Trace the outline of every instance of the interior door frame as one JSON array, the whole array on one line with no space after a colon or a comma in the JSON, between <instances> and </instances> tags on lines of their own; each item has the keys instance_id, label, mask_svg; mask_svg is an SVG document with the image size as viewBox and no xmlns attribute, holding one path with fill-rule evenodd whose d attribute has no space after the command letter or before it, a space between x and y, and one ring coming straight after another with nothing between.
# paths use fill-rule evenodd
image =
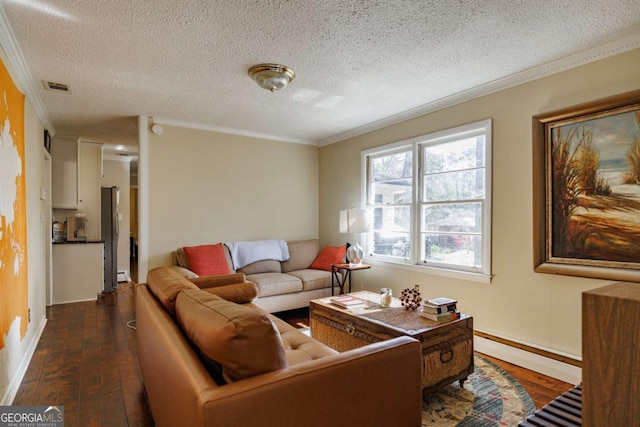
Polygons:
<instances>
[{"instance_id":1,"label":"interior door frame","mask_svg":"<svg viewBox=\"0 0 640 427\"><path fill-rule=\"evenodd\" d=\"M50 153L43 147L43 157L40 195L41 201L43 244L45 271L45 283L46 295L45 306L52 306L53 297L52 260L52 202L51 198L52 184L52 158Z\"/></svg>"}]
</instances>

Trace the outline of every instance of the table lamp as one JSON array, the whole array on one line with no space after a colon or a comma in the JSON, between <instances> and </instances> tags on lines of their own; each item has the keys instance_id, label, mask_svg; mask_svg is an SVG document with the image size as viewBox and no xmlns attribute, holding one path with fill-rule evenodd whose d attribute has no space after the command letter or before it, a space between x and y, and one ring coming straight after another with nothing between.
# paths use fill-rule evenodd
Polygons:
<instances>
[{"instance_id":1,"label":"table lamp","mask_svg":"<svg viewBox=\"0 0 640 427\"><path fill-rule=\"evenodd\" d=\"M353 245L347 244L347 259L351 267L361 266L364 258L364 251L358 242L358 238L356 234L367 232L371 230L371 219L368 210L352 208L353 209L340 210L340 219L339 224L341 233L345 233L354 234L354 241Z\"/></svg>"}]
</instances>

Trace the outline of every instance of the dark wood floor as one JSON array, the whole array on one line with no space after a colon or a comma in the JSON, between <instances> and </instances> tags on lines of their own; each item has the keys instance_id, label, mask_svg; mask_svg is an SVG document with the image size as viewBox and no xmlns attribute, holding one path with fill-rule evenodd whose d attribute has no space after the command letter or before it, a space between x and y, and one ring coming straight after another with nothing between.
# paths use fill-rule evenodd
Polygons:
<instances>
[{"instance_id":1,"label":"dark wood floor","mask_svg":"<svg viewBox=\"0 0 640 427\"><path fill-rule=\"evenodd\" d=\"M135 318L134 296L132 285L122 284L118 293L108 294L97 301L58 305L47 308L47 324L13 404L18 405L64 405L66 427L85 426L154 426L142 389L142 381L139 373L134 329L127 328L127 323Z\"/></svg>"},{"instance_id":2,"label":"dark wood floor","mask_svg":"<svg viewBox=\"0 0 640 427\"><path fill-rule=\"evenodd\" d=\"M483 354L483 356L501 367L517 380L521 384L531 397L538 410L563 393L569 390L576 385L570 384L518 366Z\"/></svg>"},{"instance_id":3,"label":"dark wood floor","mask_svg":"<svg viewBox=\"0 0 640 427\"><path fill-rule=\"evenodd\" d=\"M152 426L153 422L144 396L138 365L135 336L135 331L126 325L135 318L133 284L121 284L118 292L105 296L97 301L59 305L47 308L48 321L38 346L14 401L13 405L65 405L65 427L86 426ZM490 357L524 386L538 408L552 400L572 386L568 384ZM298 327L308 326L308 310L298 310L286 316L288 321Z\"/></svg>"}]
</instances>

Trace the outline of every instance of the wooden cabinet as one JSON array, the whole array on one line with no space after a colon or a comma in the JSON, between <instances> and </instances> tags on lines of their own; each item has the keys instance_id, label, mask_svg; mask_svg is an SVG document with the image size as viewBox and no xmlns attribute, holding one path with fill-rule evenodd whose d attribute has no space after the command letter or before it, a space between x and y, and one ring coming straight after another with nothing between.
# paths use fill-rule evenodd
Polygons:
<instances>
[{"instance_id":1,"label":"wooden cabinet","mask_svg":"<svg viewBox=\"0 0 640 427\"><path fill-rule=\"evenodd\" d=\"M92 240L101 239L101 191L102 169L102 144L79 141L78 146L78 211L86 214L87 218L86 229L86 233L87 239Z\"/></svg>"},{"instance_id":2,"label":"wooden cabinet","mask_svg":"<svg viewBox=\"0 0 640 427\"><path fill-rule=\"evenodd\" d=\"M52 208L57 209L77 209L78 205L78 172L77 141L59 138L52 140L51 150L52 162Z\"/></svg>"},{"instance_id":3,"label":"wooden cabinet","mask_svg":"<svg viewBox=\"0 0 640 427\"><path fill-rule=\"evenodd\" d=\"M52 143L52 209L72 209L87 214L87 225L86 234L88 239L101 239L100 224L100 192L102 176L102 144L82 141L63 139L55 139Z\"/></svg>"},{"instance_id":4,"label":"wooden cabinet","mask_svg":"<svg viewBox=\"0 0 640 427\"><path fill-rule=\"evenodd\" d=\"M611 285L585 292L582 296L582 350L583 354L582 383L582 422L585 427L618 426L636 426L640 416L640 283L616 283Z\"/></svg>"}]
</instances>

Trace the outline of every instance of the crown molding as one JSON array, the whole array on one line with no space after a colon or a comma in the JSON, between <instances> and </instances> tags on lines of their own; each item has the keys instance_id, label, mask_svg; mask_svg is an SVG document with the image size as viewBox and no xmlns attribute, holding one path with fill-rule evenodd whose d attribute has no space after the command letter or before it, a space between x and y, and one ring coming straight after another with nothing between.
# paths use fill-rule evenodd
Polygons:
<instances>
[{"instance_id":1,"label":"crown molding","mask_svg":"<svg viewBox=\"0 0 640 427\"><path fill-rule=\"evenodd\" d=\"M44 128L48 130L52 137L55 135L55 129L46 111L32 78L27 64L3 8L0 2L0 45L5 53L8 63L5 65L12 75L21 91L26 95L35 111L36 114Z\"/></svg>"},{"instance_id":2,"label":"crown molding","mask_svg":"<svg viewBox=\"0 0 640 427\"><path fill-rule=\"evenodd\" d=\"M335 143L367 133L446 108L513 87L549 76L584 65L640 47L640 32L630 36L547 63L521 72L510 75L470 89L379 120L317 141L317 145L321 147Z\"/></svg>"},{"instance_id":3,"label":"crown molding","mask_svg":"<svg viewBox=\"0 0 640 427\"><path fill-rule=\"evenodd\" d=\"M213 125L175 120L156 117L152 117L151 120L152 124L166 125L191 129L200 130L223 133L270 140L281 142L294 143L308 145L317 145L315 141L303 139L286 137L260 133L248 131L240 129L230 128Z\"/></svg>"},{"instance_id":4,"label":"crown molding","mask_svg":"<svg viewBox=\"0 0 640 427\"><path fill-rule=\"evenodd\" d=\"M117 161L122 162L129 163L133 160L138 158L138 154L131 154L124 156L116 154L110 153L103 153L103 160Z\"/></svg>"}]
</instances>

